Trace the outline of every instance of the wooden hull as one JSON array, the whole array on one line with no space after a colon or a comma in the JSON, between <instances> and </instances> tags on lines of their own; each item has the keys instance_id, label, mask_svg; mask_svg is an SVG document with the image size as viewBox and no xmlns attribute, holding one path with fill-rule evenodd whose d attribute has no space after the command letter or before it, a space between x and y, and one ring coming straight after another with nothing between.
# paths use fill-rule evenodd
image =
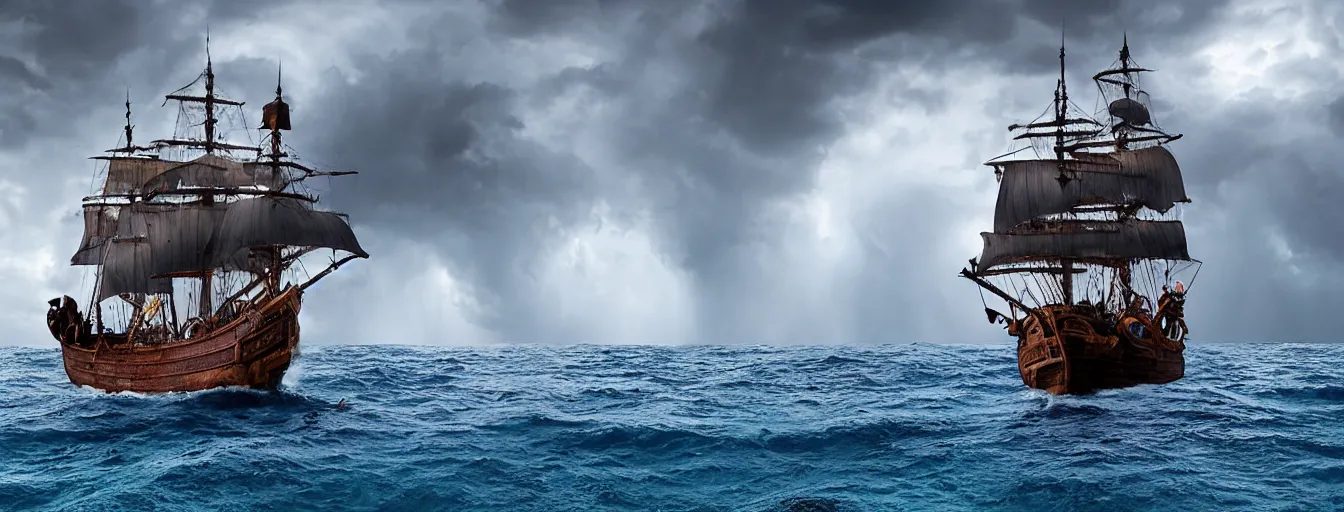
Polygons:
<instances>
[{"instance_id":1,"label":"wooden hull","mask_svg":"<svg viewBox=\"0 0 1344 512\"><path fill-rule=\"evenodd\" d=\"M159 345L132 345L125 343L125 335L101 335L88 347L62 341L61 346L66 373L72 383L107 391L160 392L193 391L232 386L272 390L277 388L296 354L299 337L298 313L301 307L302 292L297 288L291 288L279 296L259 306L248 309L231 321L204 334Z\"/></svg>"},{"instance_id":2,"label":"wooden hull","mask_svg":"<svg viewBox=\"0 0 1344 512\"><path fill-rule=\"evenodd\" d=\"M1184 373L1183 341L1170 339L1160 331L1146 315L1124 318L1116 322L1099 319L1092 311L1076 306L1053 305L1036 309L1033 314L1018 322L1010 332L1019 336L1018 361L1022 381L1029 387L1044 390L1053 394L1085 394L1104 389L1124 388L1142 384L1165 384L1182 378ZM1131 328L1136 322L1147 329Z\"/></svg>"}]
</instances>

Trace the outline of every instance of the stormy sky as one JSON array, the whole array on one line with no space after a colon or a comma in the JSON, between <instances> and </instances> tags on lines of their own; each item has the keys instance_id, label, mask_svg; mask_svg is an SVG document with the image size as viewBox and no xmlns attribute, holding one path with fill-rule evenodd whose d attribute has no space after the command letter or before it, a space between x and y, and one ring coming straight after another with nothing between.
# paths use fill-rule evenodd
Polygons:
<instances>
[{"instance_id":1,"label":"stormy sky","mask_svg":"<svg viewBox=\"0 0 1344 512\"><path fill-rule=\"evenodd\" d=\"M302 317L305 343L750 343L1007 342L1001 327L986 323L976 286L954 275L980 248L979 232L990 229L996 187L991 170L978 164L1009 149L1007 124L1032 120L1048 106L1054 85L1061 25L1065 28L1074 102L1091 109L1097 94L1089 76L1114 62L1124 32L1139 63L1160 71L1144 77L1159 124L1186 137L1172 144L1194 203L1182 207L1191 255L1204 263L1188 299L1187 318L1195 341L1337 341L1344 217L1344 75L1344 3L1318 1L978 0L909 1L671 0L306 1L0 0L0 324L9 328L3 344L54 345L44 326L45 300L88 288L83 270L67 265L80 234L79 198L88 194L96 166L87 158L117 144L128 88L139 141L170 135L176 109L160 107L162 96L193 80L203 66L206 24L220 88L246 106L253 124L272 95L279 61L295 125L286 140L309 163L361 173L313 183L325 207L347 213L371 259L352 262L309 292Z\"/></svg>"}]
</instances>

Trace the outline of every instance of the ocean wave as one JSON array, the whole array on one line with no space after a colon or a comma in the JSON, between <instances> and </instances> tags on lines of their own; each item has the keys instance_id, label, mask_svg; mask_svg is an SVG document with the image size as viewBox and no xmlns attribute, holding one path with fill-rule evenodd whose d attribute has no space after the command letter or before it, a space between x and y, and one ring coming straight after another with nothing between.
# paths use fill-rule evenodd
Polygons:
<instances>
[{"instance_id":1,"label":"ocean wave","mask_svg":"<svg viewBox=\"0 0 1344 512\"><path fill-rule=\"evenodd\" d=\"M1105 391L1087 397L1057 397L1022 387L1011 346L914 345L867 347L557 347L433 348L386 346L308 346L278 394L235 389L157 395L109 394L68 384L56 349L0 348L0 510L654 510L667 511L1072 510L1344 510L1344 394L1338 362L1344 359L1344 346L1303 344L1193 345L1187 351L1187 377L1169 385Z\"/></svg>"}]
</instances>

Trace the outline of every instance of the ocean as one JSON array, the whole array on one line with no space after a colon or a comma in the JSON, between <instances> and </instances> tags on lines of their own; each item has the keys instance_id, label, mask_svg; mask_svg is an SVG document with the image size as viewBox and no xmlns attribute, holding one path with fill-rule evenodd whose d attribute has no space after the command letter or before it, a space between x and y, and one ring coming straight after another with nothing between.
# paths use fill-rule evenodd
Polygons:
<instances>
[{"instance_id":1,"label":"ocean","mask_svg":"<svg viewBox=\"0 0 1344 512\"><path fill-rule=\"evenodd\" d=\"M1107 391L1085 397L1054 397L1022 386L1011 345L957 346L914 344L867 347L608 346L451 348L388 346L306 346L280 393L227 390L153 396L106 394L69 385L56 348L0 348L0 510L112 511L116 510L699 511L923 511L927 510L1118 511L1336 511L1344 508L1344 345L1282 344L1192 344L1187 350L1187 377L1173 384Z\"/></svg>"}]
</instances>

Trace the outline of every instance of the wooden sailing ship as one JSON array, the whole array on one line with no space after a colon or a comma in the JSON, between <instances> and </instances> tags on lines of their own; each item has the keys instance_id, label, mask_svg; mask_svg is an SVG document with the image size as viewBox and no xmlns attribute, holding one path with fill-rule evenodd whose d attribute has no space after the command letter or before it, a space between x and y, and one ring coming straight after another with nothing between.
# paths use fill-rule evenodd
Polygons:
<instances>
[{"instance_id":1,"label":"wooden sailing ship","mask_svg":"<svg viewBox=\"0 0 1344 512\"><path fill-rule=\"evenodd\" d=\"M69 295L51 300L46 322L60 344L69 381L107 391L163 392L200 390L228 386L275 389L298 352L299 317L304 291L344 263L367 256L343 216L313 208L317 200L298 191L307 177L350 174L314 170L292 160L281 145L281 131L290 130L289 106L283 101L278 79L275 100L263 107L259 145L233 144L223 136L220 122L243 119L242 104L218 94L206 39L206 67L193 83L165 97L179 105L175 136L139 147L133 143L128 94L124 145L95 158L107 164L99 192L83 199L84 233L71 265L92 267L95 277L87 316ZM325 249L333 251L329 267L303 282L288 282L286 273L301 256ZM337 251L349 254L336 260Z\"/></svg>"},{"instance_id":2,"label":"wooden sailing ship","mask_svg":"<svg viewBox=\"0 0 1344 512\"><path fill-rule=\"evenodd\" d=\"M982 233L983 251L960 274L1008 303L1010 315L985 307L990 323L1003 321L1009 334L1017 337L1019 372L1025 385L1055 394L1085 394L1096 390L1173 382L1183 377L1186 328L1183 311L1186 289L1180 278L1200 264L1189 257L1183 225L1176 218L1176 203L1187 203L1181 171L1167 144L1180 138L1156 127L1137 77L1147 70L1132 61L1126 37L1116 66L1093 76L1107 108L1102 116L1086 116L1069 101L1065 77L1064 48L1060 49L1060 72L1050 118L1010 127L1016 141L1029 141L1037 159L1005 160L1016 151L989 161L1000 183L992 232Z\"/></svg>"}]
</instances>

